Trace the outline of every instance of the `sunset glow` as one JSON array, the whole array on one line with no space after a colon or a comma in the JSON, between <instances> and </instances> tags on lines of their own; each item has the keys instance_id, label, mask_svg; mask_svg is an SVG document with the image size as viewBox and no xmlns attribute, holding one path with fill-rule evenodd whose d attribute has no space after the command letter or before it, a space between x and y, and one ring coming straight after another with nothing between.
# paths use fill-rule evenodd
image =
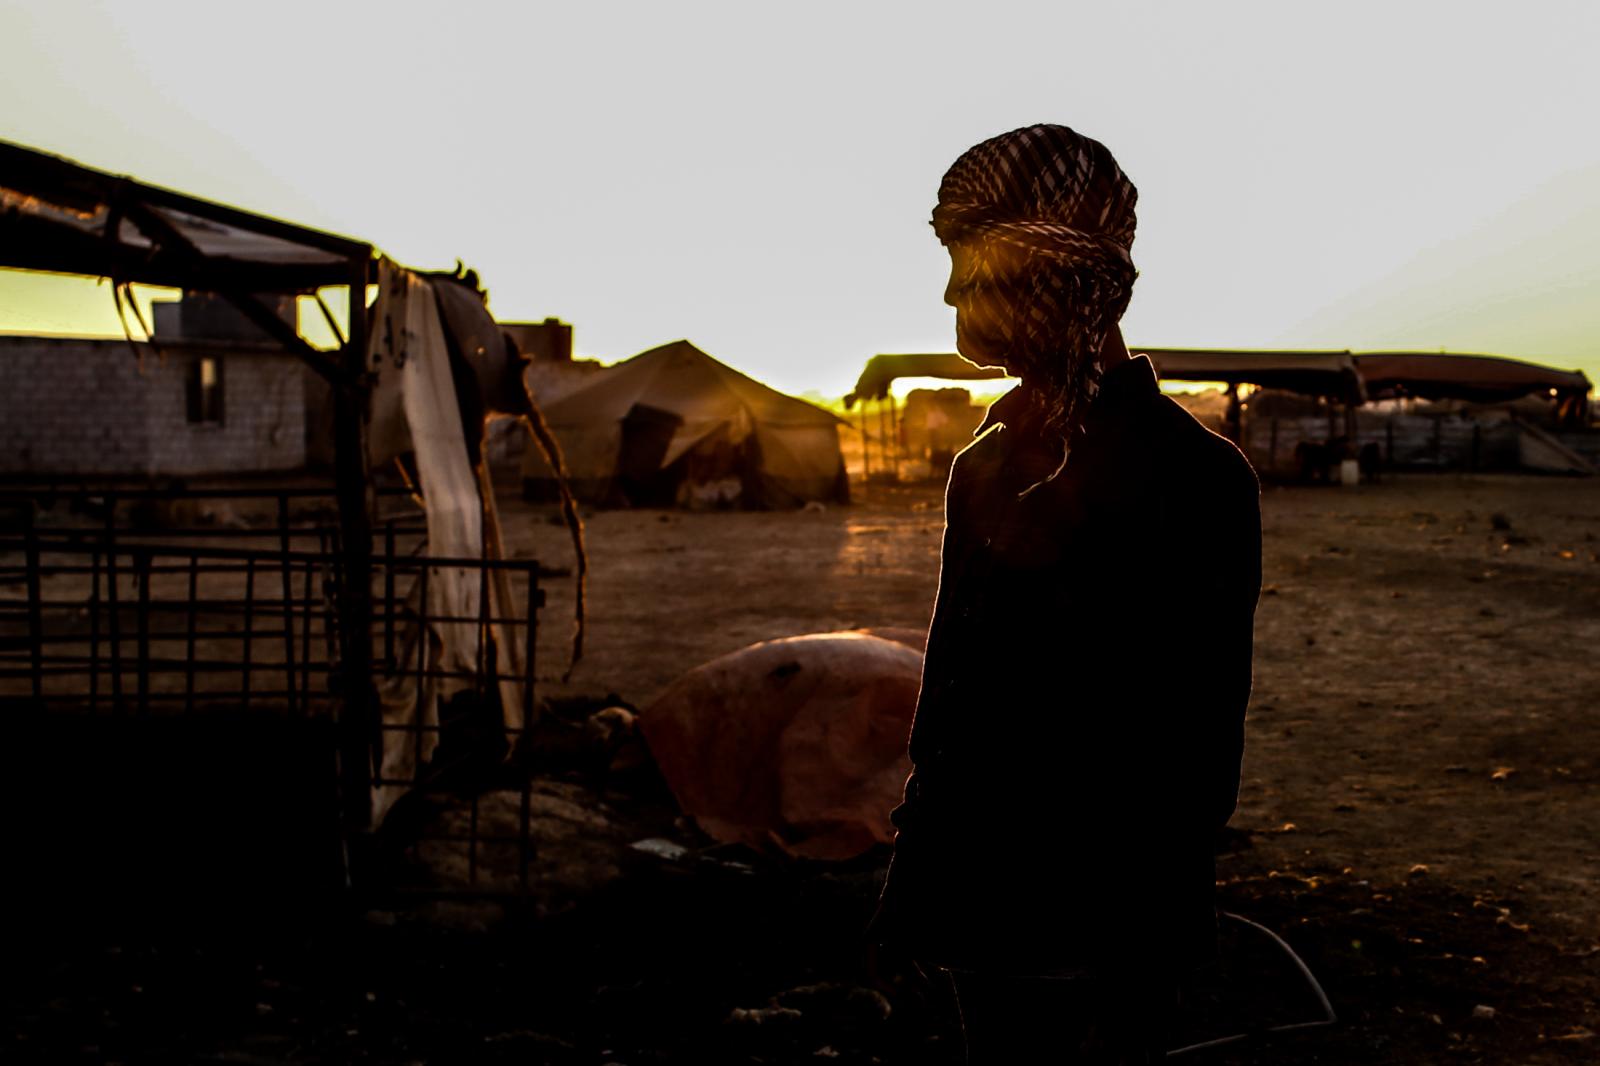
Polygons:
<instances>
[{"instance_id":1,"label":"sunset glow","mask_svg":"<svg viewBox=\"0 0 1600 1066\"><path fill-rule=\"evenodd\" d=\"M951 313L939 300L947 263L925 224L940 173L963 148L989 134L1030 121L1064 121L1108 143L1139 187L1138 282L1124 328L1131 341L1172 346L1382 348L1497 352L1600 373L1600 146L1588 135L1600 83L1591 55L1600 13L1589 4L1348 6L1316 15L1267 4L1070 9L995 8L991 25L1026 25L1028 32L979 44L937 5L877 5L842 29L822 11L758 20L739 6L631 10L624 19L576 8L509 12L490 4L461 4L442 22L434 7L284 4L250 30L250 48L209 46L237 30L221 11L173 2L128 6L66 1L5 12L0 80L10 104L2 137L188 192L369 240L400 260L433 269L461 260L481 271L499 317L574 322L579 353L612 361L683 335L778 388L841 395L873 352L950 349ZM0 329L15 332L121 332L105 288L0 274Z\"/></svg>"}]
</instances>

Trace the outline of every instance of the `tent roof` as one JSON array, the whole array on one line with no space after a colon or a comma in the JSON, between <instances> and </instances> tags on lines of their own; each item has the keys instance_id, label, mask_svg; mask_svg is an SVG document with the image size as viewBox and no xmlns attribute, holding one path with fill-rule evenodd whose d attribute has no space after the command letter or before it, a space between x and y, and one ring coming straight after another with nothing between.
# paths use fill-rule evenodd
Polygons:
<instances>
[{"instance_id":1,"label":"tent roof","mask_svg":"<svg viewBox=\"0 0 1600 1066\"><path fill-rule=\"evenodd\" d=\"M1376 352L1356 355L1354 359L1370 393L1377 395L1400 393L1430 399L1457 398L1481 402L1494 402L1552 390L1585 397L1591 388L1590 380L1580 371L1568 371L1503 357L1467 354Z\"/></svg>"},{"instance_id":2,"label":"tent roof","mask_svg":"<svg viewBox=\"0 0 1600 1066\"><path fill-rule=\"evenodd\" d=\"M364 269L374 253L371 244L314 230L86 167L76 162L0 140L0 266L113 278L118 281L207 290L232 289L248 292L309 292L322 285L351 283L357 269Z\"/></svg>"},{"instance_id":3,"label":"tent roof","mask_svg":"<svg viewBox=\"0 0 1600 1066\"><path fill-rule=\"evenodd\" d=\"M543 413L552 426L577 426L622 420L638 404L670 412L690 423L735 418L742 409L756 422L769 425L832 425L840 421L834 414L803 400L781 393L719 362L688 341L682 339L646 351L597 374L594 379L546 406Z\"/></svg>"}]
</instances>

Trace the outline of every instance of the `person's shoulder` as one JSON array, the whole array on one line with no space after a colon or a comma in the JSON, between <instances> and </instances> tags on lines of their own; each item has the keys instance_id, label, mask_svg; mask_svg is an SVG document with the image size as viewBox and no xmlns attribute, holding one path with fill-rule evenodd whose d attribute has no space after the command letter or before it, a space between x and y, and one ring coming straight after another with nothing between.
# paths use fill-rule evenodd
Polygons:
<instances>
[{"instance_id":1,"label":"person's shoulder","mask_svg":"<svg viewBox=\"0 0 1600 1066\"><path fill-rule=\"evenodd\" d=\"M1158 415L1162 423L1164 444L1177 470L1186 479L1243 493L1260 494L1259 480L1252 465L1235 443L1204 425L1179 403L1163 393L1157 399Z\"/></svg>"},{"instance_id":2,"label":"person's shoulder","mask_svg":"<svg viewBox=\"0 0 1600 1066\"><path fill-rule=\"evenodd\" d=\"M995 473L1004 463L1005 447L1004 434L1007 428L1002 424L991 424L980 431L973 441L956 453L952 463L947 491L952 492L981 480L993 477Z\"/></svg>"}]
</instances>

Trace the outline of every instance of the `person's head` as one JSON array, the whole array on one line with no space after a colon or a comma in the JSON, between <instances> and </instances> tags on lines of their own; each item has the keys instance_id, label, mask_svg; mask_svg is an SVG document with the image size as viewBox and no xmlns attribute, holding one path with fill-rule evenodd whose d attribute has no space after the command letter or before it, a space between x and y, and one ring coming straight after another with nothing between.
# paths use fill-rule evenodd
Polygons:
<instances>
[{"instance_id":1,"label":"person's head","mask_svg":"<svg viewBox=\"0 0 1600 1066\"><path fill-rule=\"evenodd\" d=\"M972 362L1006 368L1045 395L1048 421L1068 431L1095 390L1098 376L1096 356L1126 308L1136 274L1131 259L1137 192L1105 146L1064 126L1044 124L1018 129L984 141L965 152L944 175L933 215L934 231L952 255L952 272L944 299L957 310L957 349Z\"/></svg>"}]
</instances>

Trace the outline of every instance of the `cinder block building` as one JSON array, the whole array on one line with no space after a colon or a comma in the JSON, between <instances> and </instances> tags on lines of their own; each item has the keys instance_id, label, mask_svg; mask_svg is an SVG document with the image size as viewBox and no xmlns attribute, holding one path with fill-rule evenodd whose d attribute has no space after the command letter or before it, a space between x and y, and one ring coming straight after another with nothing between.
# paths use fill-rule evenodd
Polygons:
<instances>
[{"instance_id":1,"label":"cinder block building","mask_svg":"<svg viewBox=\"0 0 1600 1066\"><path fill-rule=\"evenodd\" d=\"M188 294L183 300L155 304L154 345L138 345L138 354L122 339L0 335L0 476L184 476L293 470L305 466L307 430L304 363L272 344L258 328L215 298ZM292 325L295 308L292 297L273 301Z\"/></svg>"}]
</instances>

